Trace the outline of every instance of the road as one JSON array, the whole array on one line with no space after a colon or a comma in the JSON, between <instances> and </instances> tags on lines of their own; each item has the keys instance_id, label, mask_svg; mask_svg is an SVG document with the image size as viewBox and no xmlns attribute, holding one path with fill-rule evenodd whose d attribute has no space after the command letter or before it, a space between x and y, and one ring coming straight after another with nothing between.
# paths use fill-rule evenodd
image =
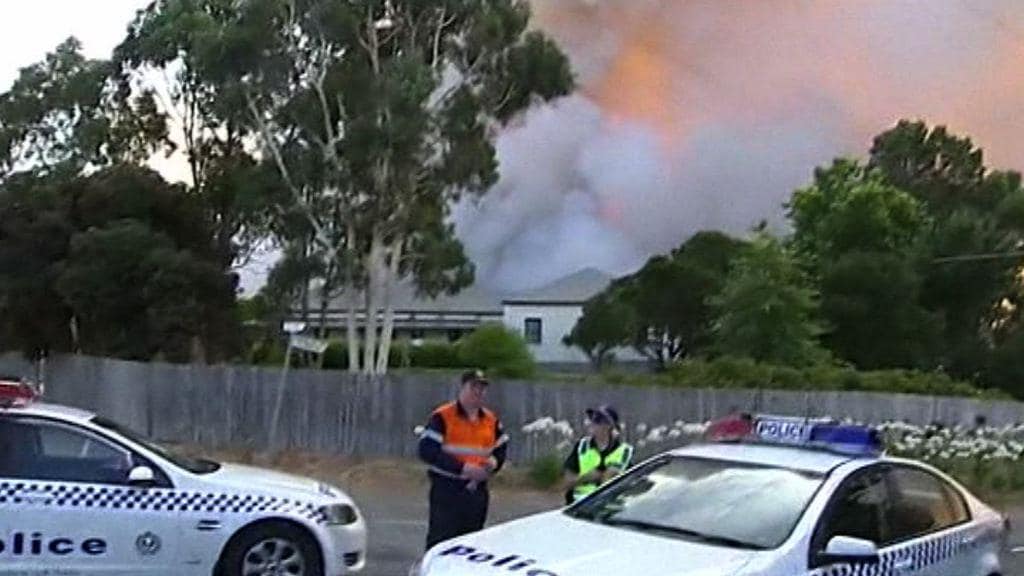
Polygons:
<instances>
[{"instance_id":1,"label":"road","mask_svg":"<svg viewBox=\"0 0 1024 576\"><path fill-rule=\"evenodd\" d=\"M352 486L348 488L367 516L370 532L369 556L366 576L406 576L411 565L422 552L426 530L426 486L418 485L401 490L393 488L383 490L378 487ZM560 503L560 496L546 493L507 491L495 493L492 499L493 505L490 523L497 523L557 507ZM1024 547L1024 506L1010 511L1011 521L1017 528L1011 538L1013 546ZM1005 575L1024 575L1024 554L1014 556L1007 555L1004 561Z\"/></svg>"},{"instance_id":2,"label":"road","mask_svg":"<svg viewBox=\"0 0 1024 576\"><path fill-rule=\"evenodd\" d=\"M406 576L410 567L423 551L425 541L427 512L426 497L426 486L419 486L400 492L361 488L349 489L368 519L369 533L369 549L366 576ZM560 506L561 498L553 494L515 491L511 492L497 492L492 495L492 509L489 523L499 523Z\"/></svg>"}]
</instances>

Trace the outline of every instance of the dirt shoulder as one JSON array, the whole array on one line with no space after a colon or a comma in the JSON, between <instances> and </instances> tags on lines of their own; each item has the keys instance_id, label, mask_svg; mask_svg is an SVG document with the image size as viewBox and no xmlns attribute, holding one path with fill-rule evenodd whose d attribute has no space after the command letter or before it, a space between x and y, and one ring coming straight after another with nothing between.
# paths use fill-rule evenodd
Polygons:
<instances>
[{"instance_id":1,"label":"dirt shoulder","mask_svg":"<svg viewBox=\"0 0 1024 576\"><path fill-rule=\"evenodd\" d=\"M399 493L418 488L425 488L428 483L425 466L416 460L376 458L369 459L333 456L295 451L288 451L275 454L236 450L202 451L185 448L178 448L189 455L201 455L220 461L264 467L298 475L310 477L346 489L364 492ZM538 490L529 479L529 470L521 467L507 466L497 476L492 484L493 490L500 492L531 492L554 494L557 490Z\"/></svg>"}]
</instances>

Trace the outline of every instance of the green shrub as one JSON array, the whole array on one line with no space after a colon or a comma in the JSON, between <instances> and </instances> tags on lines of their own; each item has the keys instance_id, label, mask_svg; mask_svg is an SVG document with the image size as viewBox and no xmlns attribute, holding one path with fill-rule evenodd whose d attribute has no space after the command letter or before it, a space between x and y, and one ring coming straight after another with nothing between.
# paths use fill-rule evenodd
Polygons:
<instances>
[{"instance_id":1,"label":"green shrub","mask_svg":"<svg viewBox=\"0 0 1024 576\"><path fill-rule=\"evenodd\" d=\"M389 351L389 366L396 368L406 368L411 366L411 347L405 340L400 341L393 341Z\"/></svg>"},{"instance_id":2,"label":"green shrub","mask_svg":"<svg viewBox=\"0 0 1024 576\"><path fill-rule=\"evenodd\" d=\"M463 366L478 368L488 371L494 375L512 378L527 378L536 374L536 364L523 338L518 334L509 330L501 324L490 323L481 326L461 341L457 346L459 359Z\"/></svg>"},{"instance_id":3,"label":"green shrub","mask_svg":"<svg viewBox=\"0 0 1024 576\"><path fill-rule=\"evenodd\" d=\"M964 484L969 489L984 496L1020 492L1024 487L1024 464L1018 461L1008 460L1001 460L985 461L981 459L954 458L947 460L933 460L929 462Z\"/></svg>"},{"instance_id":4,"label":"green shrub","mask_svg":"<svg viewBox=\"0 0 1024 576\"><path fill-rule=\"evenodd\" d=\"M554 487L560 482L562 475L562 468L563 460L560 456L552 454L539 458L531 463L529 474L530 481L536 488L543 489L549 489Z\"/></svg>"},{"instance_id":5,"label":"green shrub","mask_svg":"<svg viewBox=\"0 0 1024 576\"><path fill-rule=\"evenodd\" d=\"M331 341L327 349L324 353L322 368L326 370L347 370L349 366L348 357L348 341L340 340ZM391 347L389 351L389 367L395 368L408 366L409 353L407 344L403 341L396 340L391 342ZM364 349L361 345L359 353L361 359Z\"/></svg>"},{"instance_id":6,"label":"green shrub","mask_svg":"<svg viewBox=\"0 0 1024 576\"><path fill-rule=\"evenodd\" d=\"M348 347L346 341L332 341L324 353L322 367L328 370L348 370Z\"/></svg>"},{"instance_id":7,"label":"green shrub","mask_svg":"<svg viewBox=\"0 0 1024 576\"><path fill-rule=\"evenodd\" d=\"M861 372L847 367L831 365L821 365L804 368L757 363L749 359L723 357L712 360L691 359L677 363L662 374L637 376L628 381L634 384L654 384L687 388L805 390L855 391L973 397L1003 397L999 393L978 388L968 383L954 380L945 374L904 370L888 370Z\"/></svg>"},{"instance_id":8,"label":"green shrub","mask_svg":"<svg viewBox=\"0 0 1024 576\"><path fill-rule=\"evenodd\" d=\"M460 361L458 351L455 345L445 342L433 342L427 341L418 346L410 346L410 354L411 366L415 368L424 368L439 369L464 367Z\"/></svg>"},{"instance_id":9,"label":"green shrub","mask_svg":"<svg viewBox=\"0 0 1024 576\"><path fill-rule=\"evenodd\" d=\"M1020 491L1024 490L1024 464L1019 462L1015 462L1009 466L1008 474L1010 486L1010 489L1014 491Z\"/></svg>"},{"instance_id":10,"label":"green shrub","mask_svg":"<svg viewBox=\"0 0 1024 576\"><path fill-rule=\"evenodd\" d=\"M261 340L252 346L248 360L250 364L262 366L281 366L284 364L285 352L285 346L278 342L273 340Z\"/></svg>"}]
</instances>

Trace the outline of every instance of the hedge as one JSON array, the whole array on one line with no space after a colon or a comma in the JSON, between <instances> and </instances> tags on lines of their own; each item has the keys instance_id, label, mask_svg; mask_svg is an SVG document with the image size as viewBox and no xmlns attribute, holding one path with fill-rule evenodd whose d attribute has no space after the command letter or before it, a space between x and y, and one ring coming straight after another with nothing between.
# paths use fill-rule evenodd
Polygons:
<instances>
[{"instance_id":1,"label":"hedge","mask_svg":"<svg viewBox=\"0 0 1024 576\"><path fill-rule=\"evenodd\" d=\"M536 375L537 369L535 361L524 339L517 333L498 323L489 323L481 326L460 341L457 346L458 356L463 365L486 370L495 376L514 378L528 378Z\"/></svg>"},{"instance_id":2,"label":"hedge","mask_svg":"<svg viewBox=\"0 0 1024 576\"><path fill-rule=\"evenodd\" d=\"M416 346L402 340L392 341L389 357L389 368L453 369L480 368L488 371L495 376L513 378L527 378L536 374L536 364L525 343L519 335L499 325L488 325L480 328L459 342L428 341ZM348 352L347 341L335 340L330 342L322 360L322 368L328 370L348 370ZM283 347L275 343L254 347L250 360L265 365L282 365L284 358Z\"/></svg>"},{"instance_id":3,"label":"hedge","mask_svg":"<svg viewBox=\"0 0 1024 576\"><path fill-rule=\"evenodd\" d=\"M446 369L462 368L463 365L459 357L457 347L453 344L441 341L437 342L425 341L421 345L410 347L410 354L411 366L415 368Z\"/></svg>"},{"instance_id":4,"label":"hedge","mask_svg":"<svg viewBox=\"0 0 1024 576\"><path fill-rule=\"evenodd\" d=\"M349 365L348 358L348 346L347 341L337 340L339 341L332 341L325 352L322 365L323 369L332 370L347 370ZM396 340L391 342L391 347L389 353L389 367L396 368L407 367L409 364L409 351L407 345L401 341ZM364 350L360 346L360 359Z\"/></svg>"},{"instance_id":5,"label":"hedge","mask_svg":"<svg viewBox=\"0 0 1024 576\"><path fill-rule=\"evenodd\" d=\"M802 368L758 363L748 359L721 358L713 360L688 360L677 363L661 374L619 377L619 381L635 384L648 384L692 388L855 391L969 397L1004 398L1004 393L979 388L969 383L955 380L941 373L900 370L861 371L842 366L824 365Z\"/></svg>"}]
</instances>

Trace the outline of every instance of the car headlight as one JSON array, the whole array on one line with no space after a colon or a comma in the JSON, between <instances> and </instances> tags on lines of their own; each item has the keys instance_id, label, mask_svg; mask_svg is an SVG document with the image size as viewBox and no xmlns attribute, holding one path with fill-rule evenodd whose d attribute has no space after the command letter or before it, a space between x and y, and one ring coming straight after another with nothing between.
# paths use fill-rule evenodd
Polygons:
<instances>
[{"instance_id":1,"label":"car headlight","mask_svg":"<svg viewBox=\"0 0 1024 576\"><path fill-rule=\"evenodd\" d=\"M353 506L346 504L336 504L322 507L318 510L328 525L349 525L358 521L358 514L356 510Z\"/></svg>"}]
</instances>

